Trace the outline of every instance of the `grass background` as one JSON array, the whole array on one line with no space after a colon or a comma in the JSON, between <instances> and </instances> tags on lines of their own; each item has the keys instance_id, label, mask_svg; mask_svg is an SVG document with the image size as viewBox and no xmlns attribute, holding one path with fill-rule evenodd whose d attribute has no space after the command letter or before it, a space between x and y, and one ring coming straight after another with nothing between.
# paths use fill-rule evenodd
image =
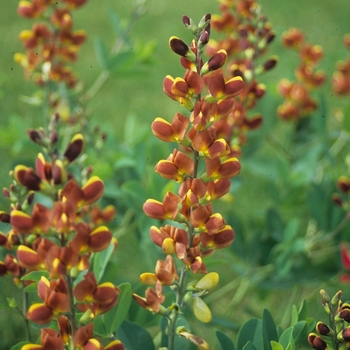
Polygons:
<instances>
[{"instance_id":1,"label":"grass background","mask_svg":"<svg viewBox=\"0 0 350 350\"><path fill-rule=\"evenodd\" d=\"M178 108L177 104L165 96L162 90L162 81L167 74L174 76L182 75L183 71L178 58L168 47L168 38L173 35L179 36L188 42L192 37L182 24L181 17L185 13L197 22L205 13L217 13L218 3L213 0L180 0L176 1L148 0L146 7L146 12L136 24L130 35L136 42L144 43L154 39L157 45L153 64L143 68L130 76L112 76L87 106L92 112L92 123L102 125L102 128L108 130L112 140L109 144L116 147L125 140L124 130L126 122L131 115L135 115L139 125L149 128L151 122L158 116L170 120ZM346 100L334 97L330 89L330 77L334 69L335 62L346 57L347 53L342 44L342 36L350 30L349 18L350 12L350 0L263 0L259 2L277 34L270 52L279 56L279 65L261 80L274 92L276 82L286 76L291 78L297 59L294 53L282 49L280 42L281 33L291 27L297 27L304 31L308 41L323 46L326 56L320 65L328 75L327 85L322 89L328 105L327 123L332 127L336 124L332 111L335 107L344 107ZM0 187L8 186L10 179L7 173L22 159L27 159L34 154L33 149L20 142L16 148L17 140L25 138L24 133L26 129L40 125L44 122L41 110L21 102L19 95L30 96L37 90L32 82L24 82L22 69L13 60L13 53L23 51L18 35L20 31L31 27L31 22L16 16L17 1L6 1L1 5L0 20L0 73L2 96L0 100ZM94 37L101 37L108 46L116 39L107 13L112 9L122 18L126 18L135 2L118 0L104 0L96 1L90 0L86 6L74 12L75 28L86 30L89 39L81 50L78 63L74 64L74 69L87 87L91 86L101 71L94 50ZM321 285L310 285L302 287L282 289L268 294L261 290L259 298L244 294L244 286L240 291L242 298L238 297L236 302L224 295L223 300L230 302L233 307L228 310L233 313L227 316L237 323L251 315L260 315L263 308L268 307L274 311L277 322L287 323L286 308L299 300L301 295L307 296L314 306L318 301L317 292ZM235 215L246 221L253 212L256 217L263 211L262 204L266 205L268 195L256 180L256 174L249 173L244 185L236 195ZM120 252L118 253L119 271L125 277L120 277L120 281L132 280L135 284L144 266L142 249L135 247L139 244L137 235L131 235L120 240ZM232 268L221 268L221 279L228 283L234 273ZM221 297L217 295L216 313L225 313L225 303L219 303ZM6 288L6 294L16 293L9 284L5 284L0 278L0 287ZM218 252L217 259L232 259L231 252ZM133 249L138 249L137 254L140 258L130 260L130 253L136 255ZM1 209L6 210L7 202L0 198ZM259 278L252 272L251 281L246 282L252 287L254 278ZM272 110L269 115L264 115L267 119L276 117ZM16 339L16 334L9 330L9 338ZM5 322L6 314L0 315L0 323ZM202 332L210 331L210 326L204 326ZM276 137L283 137L283 129ZM252 206L252 198L256 199L256 203ZM314 311L315 317L319 311Z\"/></svg>"}]
</instances>

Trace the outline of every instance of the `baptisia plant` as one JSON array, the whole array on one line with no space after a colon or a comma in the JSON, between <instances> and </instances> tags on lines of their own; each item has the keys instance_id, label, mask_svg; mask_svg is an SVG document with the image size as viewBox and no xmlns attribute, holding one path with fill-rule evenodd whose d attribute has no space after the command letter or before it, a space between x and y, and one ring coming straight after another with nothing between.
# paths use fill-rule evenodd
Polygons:
<instances>
[{"instance_id":1,"label":"baptisia plant","mask_svg":"<svg viewBox=\"0 0 350 350\"><path fill-rule=\"evenodd\" d=\"M15 298L8 298L9 307L21 316L25 324L26 340L16 345L16 349L29 350L69 349L124 350L124 345L113 336L101 341L94 331L94 322L117 304L121 290L109 281L101 282L103 271L94 267L102 251L109 257L118 244L105 224L115 217L115 209L112 205L102 209L95 203L103 196L104 183L98 176L92 176L92 167L84 165L84 149L86 145L86 136L77 130L83 117L80 108L71 101L72 109L61 109L66 100L60 93L76 86L77 80L67 62L76 60L79 47L85 40L85 34L81 31L73 31L72 9L81 7L87 0L40 1L19 1L18 13L25 18L35 19L32 29L22 31L20 37L26 50L26 54L16 54L14 59L23 66L27 78L32 78L41 88L42 103L48 123L41 128L28 130L28 136L40 150L35 160L35 167L17 165L10 173L13 183L2 191L11 203L8 211L0 211L0 220L8 225L8 231L0 234L0 246L5 252L4 261L0 261L0 276L11 276L15 284L23 291L23 310L19 309ZM43 327L40 331L40 339L36 341L38 327Z\"/></svg>"},{"instance_id":2,"label":"baptisia plant","mask_svg":"<svg viewBox=\"0 0 350 350\"><path fill-rule=\"evenodd\" d=\"M227 53L222 49L218 50L207 61L203 56L203 52L209 40L211 15L207 13L197 25L187 16L183 16L183 23L194 36L194 40L188 45L178 37L172 36L169 41L171 50L181 56L180 61L185 70L184 77L166 76L163 82L163 89L167 96L180 104L187 112L175 114L171 122L159 117L152 124L152 133L163 142L172 142L178 145L169 156L156 164L155 171L166 179L176 181L179 185L177 193L167 192L162 201L148 199L142 208L148 217L162 221L163 226L151 226L150 235L153 242L163 250L166 258L157 261L154 272L143 273L140 277L142 282L151 286L147 289L144 297L134 294L134 299L143 307L166 318L167 326L168 350L174 349L174 340L176 334L188 339L202 349L209 349L209 345L202 339L183 327L176 327L176 322L186 304L193 307L194 314L201 322L209 322L211 318L211 311L202 298L210 290L216 286L220 276L215 272L208 272L204 260L207 255L212 254L214 250L229 246L234 241L234 229L228 225L221 214L213 210L213 201L220 198L230 191L230 179L239 173L241 166L229 144L220 134L218 127L220 121L225 120L234 108L234 97L240 94L245 85L241 76L225 79L221 68L225 64ZM174 291L174 298L169 302L163 294L163 286L168 286ZM203 274L197 279L195 274Z\"/></svg>"}]
</instances>

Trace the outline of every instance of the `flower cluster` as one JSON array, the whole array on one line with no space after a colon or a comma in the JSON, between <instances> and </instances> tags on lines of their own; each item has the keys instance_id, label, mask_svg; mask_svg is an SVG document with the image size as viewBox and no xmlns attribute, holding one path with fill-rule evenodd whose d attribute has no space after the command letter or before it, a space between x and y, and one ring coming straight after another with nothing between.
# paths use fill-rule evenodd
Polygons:
<instances>
[{"instance_id":1,"label":"flower cluster","mask_svg":"<svg viewBox=\"0 0 350 350\"><path fill-rule=\"evenodd\" d=\"M26 312L26 318L38 324L45 325L56 319L60 329L59 333L50 329L43 329L41 336L42 346L31 344L24 346L24 350L35 348L48 349L54 343L56 348L64 348L64 344L74 343L78 349L103 349L100 341L92 336L92 324L87 335L83 335L81 341L79 334L84 331L78 326L75 315L77 311L89 313L90 317L96 317L108 311L116 305L120 290L110 282L98 284L93 272L88 272L93 254L104 250L114 244L111 231L103 224L113 219L115 209L109 206L103 211L93 204L103 195L104 185L101 179L96 176L89 177L82 187L69 171L70 164L78 158L84 148L84 136L79 133L74 136L61 154L57 149L51 151L52 143L44 143L46 134L30 129L29 134L32 140L46 145L45 151L51 150L50 157L46 158L42 152L37 156L35 169L19 165L12 171L13 183L9 189L4 189L4 193L11 201L10 213L1 212L1 220L10 224L11 228L7 234L0 233L0 245L11 251L0 264L0 275L12 275L17 285L24 287L26 281L37 283L37 292L41 302L32 304ZM37 191L52 199L51 205L47 206L38 202L32 203ZM30 279L29 272L38 271L43 274L39 280ZM120 342L106 348L120 350L122 345ZM75 283L75 278L85 276L80 282Z\"/></svg>"},{"instance_id":2,"label":"flower cluster","mask_svg":"<svg viewBox=\"0 0 350 350\"><path fill-rule=\"evenodd\" d=\"M245 83L242 93L235 98L235 104L232 110L225 119L216 124L217 134L223 137L226 141L231 143L231 148L234 153L239 155L241 151L241 145L245 143L246 139L246 131L258 128L263 123L263 116L260 114L254 114L250 113L260 99L264 96L266 89L265 85L258 82L259 75L273 68L277 62L277 57L273 56L264 59L263 64L259 63L267 51L275 36L270 24L265 16L263 15L261 6L255 1L247 0L220 0L220 15L213 15L211 20L212 28L225 36L218 41L212 40L208 43L207 52L213 54L220 49L224 49L227 53L228 64L226 74L228 78L237 77L242 77Z\"/></svg>"},{"instance_id":3,"label":"flower cluster","mask_svg":"<svg viewBox=\"0 0 350 350\"><path fill-rule=\"evenodd\" d=\"M323 51L321 46L311 44L306 42L303 33L299 30L295 28L291 28L288 32L283 33L282 42L285 47L298 51L300 59L300 63L295 71L296 81L290 81L285 78L280 81L278 85L278 91L285 100L277 109L277 113L280 118L284 120L297 120L304 116L307 116L317 109L317 101L312 97L311 92L323 84L325 80L325 73L321 70L315 70L323 55Z\"/></svg>"},{"instance_id":4,"label":"flower cluster","mask_svg":"<svg viewBox=\"0 0 350 350\"><path fill-rule=\"evenodd\" d=\"M333 91L338 95L348 96L350 93L350 55L346 60L342 60L338 61L336 65L336 69L332 77ZM345 48L349 50L350 48L350 34L345 34L343 40Z\"/></svg>"},{"instance_id":5,"label":"flower cluster","mask_svg":"<svg viewBox=\"0 0 350 350\"><path fill-rule=\"evenodd\" d=\"M18 14L29 19L41 19L43 22L35 22L30 30L23 30L20 34L20 39L27 50L25 54L19 53L15 54L15 60L23 66L27 78L32 77L36 83L41 85L46 84L51 81L63 81L70 87L74 86L77 80L67 62L75 61L80 47L84 42L86 38L84 31L80 30L73 31L73 22L71 13L71 9L78 8L85 4L87 0L67 0L53 1L34 0L30 1L20 1L18 8Z\"/></svg>"},{"instance_id":6,"label":"flower cluster","mask_svg":"<svg viewBox=\"0 0 350 350\"><path fill-rule=\"evenodd\" d=\"M200 297L217 284L219 276L215 273L208 273L203 258L217 249L229 246L234 241L234 231L221 215L213 210L212 201L226 195L230 188L230 179L240 172L240 164L237 158L233 157L230 145L218 132L218 124L225 120L234 109L234 98L242 92L244 85L242 77L238 75L226 80L221 69L226 60L227 52L222 49L217 50L206 62L201 54L209 40L211 17L208 13L196 26L188 16L183 16L183 23L195 37L190 46L177 37L171 37L169 43L172 50L181 57L180 61L185 70L184 77L166 76L163 82L164 93L189 111L188 116L177 112L171 122L159 117L152 124L152 133L163 142L173 142L179 144L167 158L158 162L155 167L155 171L165 178L179 183L178 193L167 192L162 201L148 199L143 207L145 214L151 218L170 222L161 227L151 226L150 233L152 241L161 248L166 256L165 260L158 260L154 272L141 274L141 281L154 287L149 287L144 298L134 294L134 298L140 305L153 312L168 316L169 345L173 341L176 319L183 303L192 304L196 317L203 322L210 322L211 313L208 307ZM166 308L162 305L165 300L162 290L164 285L173 287L176 295L176 304ZM192 282L185 286L185 275L189 272L206 274L203 278L196 282ZM179 275L176 267L180 263L181 268ZM191 339L188 333L179 334Z\"/></svg>"},{"instance_id":7,"label":"flower cluster","mask_svg":"<svg viewBox=\"0 0 350 350\"><path fill-rule=\"evenodd\" d=\"M332 298L323 290L320 291L324 308L330 319L329 325L320 321L316 325L316 329L317 333L310 333L308 337L308 341L311 347L317 350L336 349L346 349L349 347L350 337L350 326L348 325L350 322L350 304L342 302L341 298L342 296L342 291L338 291ZM332 348L327 344L332 344Z\"/></svg>"}]
</instances>

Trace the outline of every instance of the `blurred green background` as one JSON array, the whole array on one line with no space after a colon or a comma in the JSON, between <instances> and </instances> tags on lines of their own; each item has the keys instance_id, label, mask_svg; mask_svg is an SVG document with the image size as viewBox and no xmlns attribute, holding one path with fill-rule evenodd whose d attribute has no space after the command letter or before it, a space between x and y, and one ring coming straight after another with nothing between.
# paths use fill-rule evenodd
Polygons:
<instances>
[{"instance_id":1,"label":"blurred green background","mask_svg":"<svg viewBox=\"0 0 350 350\"><path fill-rule=\"evenodd\" d=\"M286 311L294 303L299 305L303 297L308 298L312 306L312 316L323 314L315 307L319 303L318 290L328 282L332 291L338 289L336 274L341 266L334 243L322 247L314 260L308 256L305 245L300 253L291 243L304 236L310 225L310 216L317 220L315 211L324 216L332 212L334 222L342 215L328 203L331 193L335 190L334 180L346 170L343 161L347 153L343 150L326 170L325 182L315 184L316 169L310 166L309 175L300 187L294 184L287 186L280 180L288 170L288 166L275 178L269 179L269 175L284 164L267 143L267 134L271 133L283 143L285 135L291 134L291 126L278 124L275 109L281 100L276 93L276 83L283 77L292 78L297 61L296 53L283 49L280 43L281 33L292 26L304 30L307 40L324 48L325 56L320 65L327 73L327 82L321 93L327 106L326 115L327 130L336 132L340 125L334 118L333 108L345 108L347 100L334 96L330 88L330 79L336 60L345 58L348 53L342 45L343 35L349 31L350 0L260 0L264 12L278 35L269 52L279 56L278 66L260 79L268 86L268 96L261 106L266 121L263 128L252 133L255 158L249 159L254 150L249 149L242 158L242 173L233 182L232 202L217 204L226 214L225 218L235 229L237 238L232 248L216 252L207 268L220 271L223 289L212 296L210 300L214 313L231 320L226 332L234 332L235 327L250 316L260 316L264 306L272 311L277 323L287 324L289 315ZM189 42L192 38L182 24L181 15L186 14L198 22L205 13L218 13L218 3L213 0L184 0L172 1L150 0L146 4L146 11L129 34L136 47L153 40L156 46L150 63L137 67L127 74L116 74L111 77L87 106L92 115L91 123L108 132L108 156L104 164L95 163L101 174L107 173L110 178L119 174L107 160L114 159L110 154L123 150L132 158L146 164L145 181L157 181L158 188L144 192L161 199L160 186L167 184L157 175L149 179L149 172L160 157L165 158L171 150L156 140L140 135L140 141L132 140L134 134L128 129L130 120L135 122L133 131L150 130L150 124L158 116L170 120L179 109L177 103L169 99L162 91L162 81L166 75L178 76L184 74L178 58L169 48L167 39L174 34ZM16 16L17 1L2 2L0 16L0 80L1 84L0 115L0 187L8 186L10 179L8 173L17 163L33 161L38 150L24 139L26 130L43 124L42 109L23 103L20 96L32 96L37 87L30 81L24 81L22 68L13 61L14 52L24 52L18 37L20 30L31 28L31 22ZM106 199L116 205L119 211L118 224L125 224L124 229L118 231L120 246L116 255L117 283L130 281L138 288L138 275L146 270L151 271L156 260L155 256L147 256L147 252L158 254L148 241L148 227L156 222L145 219L141 209L144 193L140 193L140 197L133 202L124 197L115 203L112 195ZM87 5L74 12L75 28L87 31L88 40L81 50L74 70L88 89L100 73L101 69L96 58L94 39L99 36L109 48L116 38L108 13L114 11L121 19L128 18L135 1L90 0ZM131 313L133 318L153 329L156 317L149 320L145 310L136 311L136 306ZM272 262L276 256L275 264L283 265L286 259L293 264L288 279ZM0 279L2 295L14 293L14 287ZM136 183L130 182L116 197L120 197ZM332 231L333 223L324 223L323 232ZM313 264L306 275L298 275L307 265ZM7 210L7 201L1 198L0 210ZM198 332L204 334L214 325L205 325ZM128 179L129 173L123 172L119 184ZM272 162L259 172L259 166L268 160ZM275 230L280 237L274 241L270 236ZM290 240L285 243L281 237L290 233ZM16 339L16 335L9 330L8 339ZM307 197L303 191L310 190L315 196ZM0 318L2 325L8 315L4 313ZM268 250L277 243L282 244L273 251ZM332 144L333 137L324 144ZM288 251L283 259L280 254ZM134 205L134 212L128 209ZM287 190L283 195L281 188Z\"/></svg>"}]
</instances>

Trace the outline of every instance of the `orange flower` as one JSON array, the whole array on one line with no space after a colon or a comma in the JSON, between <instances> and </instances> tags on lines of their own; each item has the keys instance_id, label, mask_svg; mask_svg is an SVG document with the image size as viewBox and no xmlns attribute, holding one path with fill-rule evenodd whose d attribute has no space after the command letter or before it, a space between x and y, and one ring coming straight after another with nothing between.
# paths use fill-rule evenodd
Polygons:
<instances>
[{"instance_id":1,"label":"orange flower","mask_svg":"<svg viewBox=\"0 0 350 350\"><path fill-rule=\"evenodd\" d=\"M93 176L84 184L82 188L80 188L76 181L72 179L67 183L61 192L61 198L65 198L74 208L78 207L91 204L95 202L102 196L104 189L104 185L101 179L96 176Z\"/></svg>"},{"instance_id":2,"label":"orange flower","mask_svg":"<svg viewBox=\"0 0 350 350\"><path fill-rule=\"evenodd\" d=\"M134 293L133 292L133 297L136 302L144 308L148 310L153 312L158 313L161 311L161 304L165 301L165 297L162 294L162 286L160 282L158 281L155 286L155 290L151 288L147 288L146 292L145 293L145 298L143 298L138 295Z\"/></svg>"},{"instance_id":3,"label":"orange flower","mask_svg":"<svg viewBox=\"0 0 350 350\"><path fill-rule=\"evenodd\" d=\"M119 288L115 287L112 283L108 282L98 285L94 275L91 271L85 275L83 280L76 285L74 289L74 295L79 302L83 301L87 302L90 309L96 316L106 312L115 306L118 300L118 296L120 292Z\"/></svg>"},{"instance_id":4,"label":"orange flower","mask_svg":"<svg viewBox=\"0 0 350 350\"><path fill-rule=\"evenodd\" d=\"M83 254L87 252L98 252L106 249L109 245L112 239L112 234L110 230L105 226L101 226L92 230L90 228L87 224L82 223L78 223L75 228L76 228L76 233L74 237L70 242L71 247L79 254Z\"/></svg>"},{"instance_id":5,"label":"orange flower","mask_svg":"<svg viewBox=\"0 0 350 350\"><path fill-rule=\"evenodd\" d=\"M24 234L35 233L45 233L49 230L50 224L48 218L50 210L43 205L39 203L35 203L31 215L29 215L21 211L17 210L13 210L11 213L10 222L15 232Z\"/></svg>"},{"instance_id":6,"label":"orange flower","mask_svg":"<svg viewBox=\"0 0 350 350\"><path fill-rule=\"evenodd\" d=\"M161 140L165 142L183 142L187 128L189 124L189 119L185 116L179 113L176 113L171 124L165 120L161 118L156 118L152 124L152 131L155 136Z\"/></svg>"},{"instance_id":7,"label":"orange flower","mask_svg":"<svg viewBox=\"0 0 350 350\"><path fill-rule=\"evenodd\" d=\"M155 171L159 173L163 177L167 179L173 179L178 182L182 182L185 177L192 175L194 167L194 162L190 157L174 148L173 153L166 159L168 160L163 160L159 161L155 167Z\"/></svg>"},{"instance_id":8,"label":"orange flower","mask_svg":"<svg viewBox=\"0 0 350 350\"><path fill-rule=\"evenodd\" d=\"M43 345L33 344L27 344L22 347L21 350L49 350L53 349L58 350L64 350L64 343L60 335L55 330L48 328L42 328L41 331L41 344Z\"/></svg>"},{"instance_id":9,"label":"orange flower","mask_svg":"<svg viewBox=\"0 0 350 350\"><path fill-rule=\"evenodd\" d=\"M241 166L237 158L230 158L222 162L221 162L219 157L215 157L217 158L206 158L206 166L207 174L210 178L215 179L229 179L234 176L238 174L241 168Z\"/></svg>"},{"instance_id":10,"label":"orange flower","mask_svg":"<svg viewBox=\"0 0 350 350\"><path fill-rule=\"evenodd\" d=\"M157 201L153 199L149 199L143 204L143 209L146 215L150 217L158 220L162 220L169 219L173 220L176 218L179 209L178 206L181 200L181 198L170 192L167 192L162 202Z\"/></svg>"}]
</instances>

